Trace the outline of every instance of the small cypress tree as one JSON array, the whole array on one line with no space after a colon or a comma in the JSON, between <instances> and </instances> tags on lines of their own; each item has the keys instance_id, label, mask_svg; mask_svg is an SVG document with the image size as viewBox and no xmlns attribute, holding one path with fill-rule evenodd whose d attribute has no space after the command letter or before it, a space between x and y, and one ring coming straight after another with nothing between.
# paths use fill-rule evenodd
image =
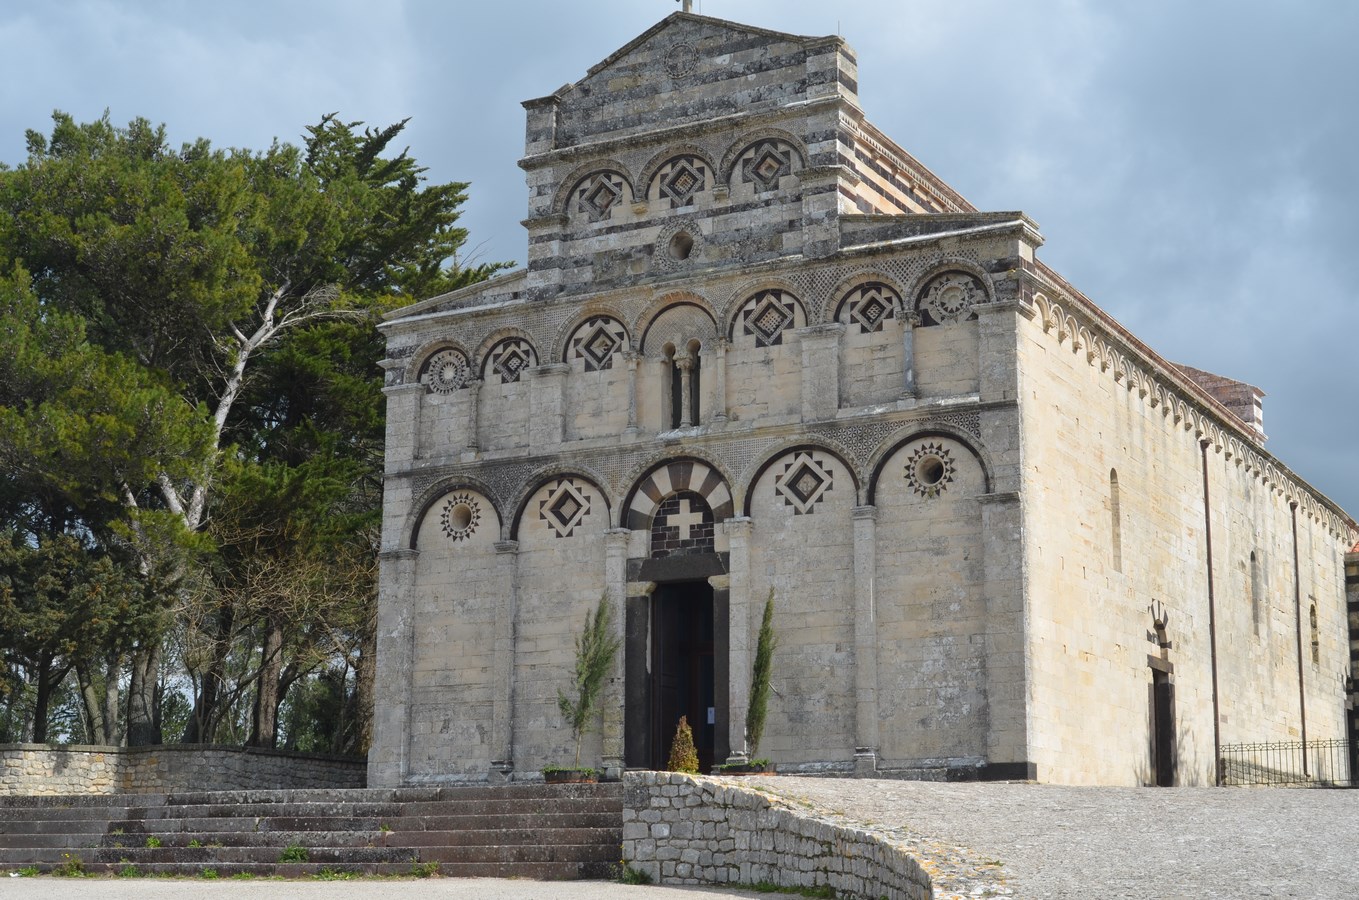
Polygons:
<instances>
[{"instance_id":1,"label":"small cypress tree","mask_svg":"<svg viewBox=\"0 0 1359 900\"><path fill-rule=\"evenodd\" d=\"M576 743L575 767L579 768L583 735L589 730L590 719L595 709L605 680L622 641L612 633L612 610L606 595L602 595L594 612L588 611L582 631L576 638L576 656L573 683L574 698L568 698L559 688L558 695L559 710L572 730Z\"/></svg>"},{"instance_id":2,"label":"small cypress tree","mask_svg":"<svg viewBox=\"0 0 1359 900\"><path fill-rule=\"evenodd\" d=\"M764 730L771 684L772 658L779 642L772 626L774 591L771 586L764 608L761 627L758 635L756 652L753 665L746 721L746 731L752 759L756 755Z\"/></svg>"},{"instance_id":3,"label":"small cypress tree","mask_svg":"<svg viewBox=\"0 0 1359 900\"><path fill-rule=\"evenodd\" d=\"M681 716L672 742L668 765L668 771L690 774L698 774L699 768L699 763L691 728L688 723L686 716Z\"/></svg>"}]
</instances>

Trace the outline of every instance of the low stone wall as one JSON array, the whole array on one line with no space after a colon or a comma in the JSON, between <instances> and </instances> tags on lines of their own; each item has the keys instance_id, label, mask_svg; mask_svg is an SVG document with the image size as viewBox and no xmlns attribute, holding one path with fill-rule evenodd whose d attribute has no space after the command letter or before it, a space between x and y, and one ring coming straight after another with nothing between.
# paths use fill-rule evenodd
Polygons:
<instances>
[{"instance_id":1,"label":"low stone wall","mask_svg":"<svg viewBox=\"0 0 1359 900\"><path fill-rule=\"evenodd\" d=\"M366 784L366 763L360 759L208 745L166 745L131 748L96 746L51 746L39 744L0 744L0 795L40 795L154 793L202 791L325 788L363 788Z\"/></svg>"},{"instance_id":2,"label":"low stone wall","mask_svg":"<svg viewBox=\"0 0 1359 900\"><path fill-rule=\"evenodd\" d=\"M750 789L732 785L731 779L695 777L668 773L627 773L623 820L623 861L661 884L754 884L765 881L790 888L830 886L839 897L869 900L925 900L932 896L931 880L914 859L880 835L815 818Z\"/></svg>"}]
</instances>

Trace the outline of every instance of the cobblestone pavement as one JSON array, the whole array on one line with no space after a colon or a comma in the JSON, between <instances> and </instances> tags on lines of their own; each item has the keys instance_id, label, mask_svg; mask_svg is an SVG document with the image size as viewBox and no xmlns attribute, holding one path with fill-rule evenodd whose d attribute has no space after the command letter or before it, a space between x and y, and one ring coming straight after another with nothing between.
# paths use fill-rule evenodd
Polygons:
<instances>
[{"instance_id":1,"label":"cobblestone pavement","mask_svg":"<svg viewBox=\"0 0 1359 900\"><path fill-rule=\"evenodd\" d=\"M1215 788L1089 788L1023 784L948 784L884 780L781 777L751 779L749 783L821 813L865 823L914 844L935 877L937 897L976 896L987 889L1026 900L1134 898L1149 900L1229 898L1306 898L1310 900L1352 900L1359 895L1359 790L1328 790ZM977 871L998 873L988 885Z\"/></svg>"}]
</instances>

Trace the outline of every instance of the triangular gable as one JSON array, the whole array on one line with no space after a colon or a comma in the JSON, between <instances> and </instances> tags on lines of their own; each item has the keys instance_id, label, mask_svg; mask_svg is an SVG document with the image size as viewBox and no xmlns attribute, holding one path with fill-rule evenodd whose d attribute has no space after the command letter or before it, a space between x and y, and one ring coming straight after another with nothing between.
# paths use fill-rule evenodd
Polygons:
<instances>
[{"instance_id":1,"label":"triangular gable","mask_svg":"<svg viewBox=\"0 0 1359 900\"><path fill-rule=\"evenodd\" d=\"M741 25L726 20L675 12L591 68L584 78L526 106L532 108L547 104L555 107L554 149L739 114L772 110L817 97L846 92L854 101L854 84L839 76L843 64L838 55L847 54L853 68L852 55L841 37L807 37Z\"/></svg>"},{"instance_id":2,"label":"triangular gable","mask_svg":"<svg viewBox=\"0 0 1359 900\"><path fill-rule=\"evenodd\" d=\"M600 73L624 58L655 36L671 27L674 22L685 21L714 24L735 33L742 33L776 42L789 42L816 43L835 39L831 37L811 37L755 27L723 19L681 12L677 12L668 16L588 70L586 78ZM557 91L559 96L576 85L567 85Z\"/></svg>"}]
</instances>

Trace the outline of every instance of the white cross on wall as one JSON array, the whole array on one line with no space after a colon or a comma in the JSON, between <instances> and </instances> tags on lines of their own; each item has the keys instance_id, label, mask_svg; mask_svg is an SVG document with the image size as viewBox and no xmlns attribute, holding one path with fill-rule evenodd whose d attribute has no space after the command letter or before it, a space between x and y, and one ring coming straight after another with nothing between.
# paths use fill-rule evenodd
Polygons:
<instances>
[{"instance_id":1,"label":"white cross on wall","mask_svg":"<svg viewBox=\"0 0 1359 900\"><path fill-rule=\"evenodd\" d=\"M689 499L680 499L679 510L667 518L666 526L675 526L679 528L678 539L682 541L690 539L690 526L703 525L703 516L701 512L691 510Z\"/></svg>"}]
</instances>

